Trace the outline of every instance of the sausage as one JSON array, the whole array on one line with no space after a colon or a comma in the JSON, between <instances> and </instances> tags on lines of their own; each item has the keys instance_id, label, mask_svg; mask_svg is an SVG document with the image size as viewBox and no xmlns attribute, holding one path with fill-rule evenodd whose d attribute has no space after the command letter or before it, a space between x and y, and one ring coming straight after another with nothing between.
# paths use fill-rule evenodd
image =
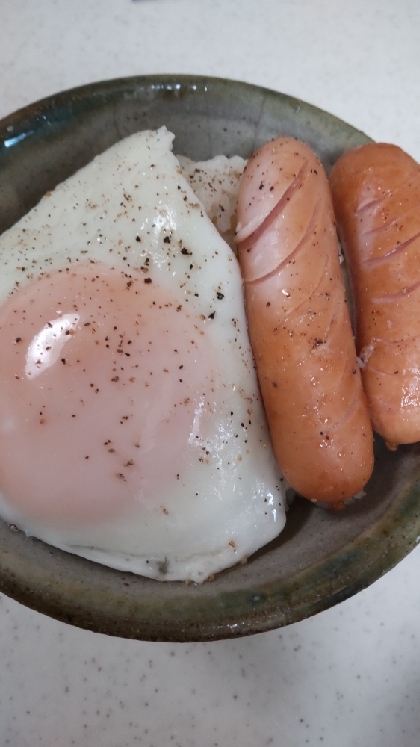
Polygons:
<instances>
[{"instance_id":1,"label":"sausage","mask_svg":"<svg viewBox=\"0 0 420 747\"><path fill-rule=\"evenodd\" d=\"M241 180L238 204L237 244L243 279L250 339L275 454L287 480L298 493L313 501L321 501L337 507L364 487L373 469L373 434L362 384L340 270L337 239L327 178L318 158L306 145L291 138L280 137L261 148L249 161Z\"/></svg>"},{"instance_id":2,"label":"sausage","mask_svg":"<svg viewBox=\"0 0 420 747\"><path fill-rule=\"evenodd\" d=\"M391 449L402 443L413 443L420 440L420 166L404 151L393 145L371 143L349 152L339 159L331 174L330 183L339 232L350 274L355 301L357 350L363 366L362 373L364 387L367 395L374 429L384 438Z\"/></svg>"}]
</instances>

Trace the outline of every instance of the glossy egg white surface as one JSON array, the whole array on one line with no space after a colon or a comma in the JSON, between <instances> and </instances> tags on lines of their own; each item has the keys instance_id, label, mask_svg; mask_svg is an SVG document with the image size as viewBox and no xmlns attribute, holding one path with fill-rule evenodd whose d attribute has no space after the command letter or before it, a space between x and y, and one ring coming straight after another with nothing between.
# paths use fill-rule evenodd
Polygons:
<instances>
[{"instance_id":1,"label":"glossy egg white surface","mask_svg":"<svg viewBox=\"0 0 420 747\"><path fill-rule=\"evenodd\" d=\"M106 565L159 579L200 581L244 559L278 535L285 523L283 482L271 448L247 334L240 273L235 256L214 227L186 180L172 151L173 135L163 128L156 132L139 133L121 141L44 197L36 208L0 237L0 345L3 353L0 363L0 506L2 517L52 545Z\"/></svg>"}]
</instances>

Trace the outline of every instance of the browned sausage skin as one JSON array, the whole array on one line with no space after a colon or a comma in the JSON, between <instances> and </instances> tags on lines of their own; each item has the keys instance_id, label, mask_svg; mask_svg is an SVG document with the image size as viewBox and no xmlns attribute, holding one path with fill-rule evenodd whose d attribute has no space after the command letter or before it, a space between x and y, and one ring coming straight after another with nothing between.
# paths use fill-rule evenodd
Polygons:
<instances>
[{"instance_id":1,"label":"browned sausage skin","mask_svg":"<svg viewBox=\"0 0 420 747\"><path fill-rule=\"evenodd\" d=\"M346 154L339 160L332 171L330 182L339 232L350 274L355 299L358 353L364 366L362 372L364 386L368 397L374 429L385 439L391 448L400 443L412 443L420 440L420 166L407 154L396 146L385 144L368 144Z\"/></svg>"},{"instance_id":2,"label":"browned sausage skin","mask_svg":"<svg viewBox=\"0 0 420 747\"><path fill-rule=\"evenodd\" d=\"M300 494L314 501L321 501L338 506L363 488L373 469L373 436L360 374L341 277L331 200L326 175L316 156L306 145L291 138L281 137L267 144L250 159L242 178L239 195L237 241L244 282L249 332L275 453L287 480Z\"/></svg>"}]
</instances>

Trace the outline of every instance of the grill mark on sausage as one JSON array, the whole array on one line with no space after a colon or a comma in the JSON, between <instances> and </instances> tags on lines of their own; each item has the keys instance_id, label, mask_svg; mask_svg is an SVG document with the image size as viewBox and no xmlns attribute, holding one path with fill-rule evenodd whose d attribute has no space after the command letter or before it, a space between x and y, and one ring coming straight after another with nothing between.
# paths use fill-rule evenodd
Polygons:
<instances>
[{"instance_id":1,"label":"grill mark on sausage","mask_svg":"<svg viewBox=\"0 0 420 747\"><path fill-rule=\"evenodd\" d=\"M381 195L381 196L368 201L369 202L364 202L355 210L354 215L358 217L362 215L369 209L373 207L378 205L386 199L392 196L393 193L397 190L403 189L407 184L413 178L411 174L407 179L400 184L391 191L387 191Z\"/></svg>"},{"instance_id":2,"label":"grill mark on sausage","mask_svg":"<svg viewBox=\"0 0 420 747\"><path fill-rule=\"evenodd\" d=\"M330 258L326 257L324 265L320 278L316 287L314 288L309 297L307 297L299 304L295 307L289 309L287 315L280 320L282 324L286 323L289 319L291 315L297 312L298 314L300 309L308 308L312 299L315 298L318 293L319 289L321 285L325 280L325 275L327 268L329 264L329 259Z\"/></svg>"},{"instance_id":3,"label":"grill mark on sausage","mask_svg":"<svg viewBox=\"0 0 420 747\"><path fill-rule=\"evenodd\" d=\"M383 255L379 257L365 259L361 259L361 265L368 267L378 267L407 249L410 245L420 238L420 230L403 243L397 244L393 248Z\"/></svg>"},{"instance_id":4,"label":"grill mark on sausage","mask_svg":"<svg viewBox=\"0 0 420 747\"><path fill-rule=\"evenodd\" d=\"M293 195L299 188L303 186L309 168L307 162L305 162L298 172L295 178L288 187L280 199L277 203L264 219L258 228L244 238L238 245L240 249L245 251L254 244L283 210L286 205L291 200Z\"/></svg>"},{"instance_id":5,"label":"grill mark on sausage","mask_svg":"<svg viewBox=\"0 0 420 747\"><path fill-rule=\"evenodd\" d=\"M395 229L397 224L411 214L416 212L416 208L414 205L407 209L407 210L391 220L391 221L386 222L385 219L381 226L376 227L365 231L360 234L362 238L367 238L386 234Z\"/></svg>"},{"instance_id":6,"label":"grill mark on sausage","mask_svg":"<svg viewBox=\"0 0 420 747\"><path fill-rule=\"evenodd\" d=\"M278 274L280 274L282 269L288 265L288 263L297 258L297 256L303 249L306 243L312 239L314 228L320 214L320 201L318 201L315 206L310 220L303 236L296 246L286 258L279 263L279 265L269 272L262 276L249 280L245 279L244 282L248 284L256 284L271 278ZM277 216L273 216L272 220L267 222L267 228Z\"/></svg>"},{"instance_id":7,"label":"grill mark on sausage","mask_svg":"<svg viewBox=\"0 0 420 747\"><path fill-rule=\"evenodd\" d=\"M397 293L393 294L386 294L380 297L374 297L371 299L371 303L378 304L394 304L400 300L408 297L417 290L420 286L420 280L411 286L405 288L401 291Z\"/></svg>"}]
</instances>

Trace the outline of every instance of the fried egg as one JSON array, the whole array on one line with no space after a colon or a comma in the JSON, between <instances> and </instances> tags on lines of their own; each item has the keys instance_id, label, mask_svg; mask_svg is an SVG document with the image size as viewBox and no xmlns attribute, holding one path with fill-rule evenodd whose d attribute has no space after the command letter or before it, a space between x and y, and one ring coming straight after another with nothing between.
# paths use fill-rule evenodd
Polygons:
<instances>
[{"instance_id":1,"label":"fried egg","mask_svg":"<svg viewBox=\"0 0 420 747\"><path fill-rule=\"evenodd\" d=\"M172 151L173 135L164 129L139 133L119 142L42 199L38 206L0 237L0 512L3 518L51 545L118 569L158 579L201 581L245 558L278 535L285 523L283 481L272 451L247 334L240 273L235 256L218 233L184 176Z\"/></svg>"}]
</instances>

